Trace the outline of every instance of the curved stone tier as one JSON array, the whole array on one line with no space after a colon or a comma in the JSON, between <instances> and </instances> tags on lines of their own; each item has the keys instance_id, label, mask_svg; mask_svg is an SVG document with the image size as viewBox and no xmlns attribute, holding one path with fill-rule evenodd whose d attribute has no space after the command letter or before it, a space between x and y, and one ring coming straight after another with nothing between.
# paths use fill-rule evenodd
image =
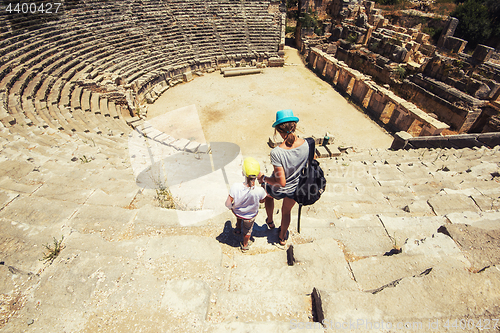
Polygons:
<instances>
[{"instance_id":1,"label":"curved stone tier","mask_svg":"<svg viewBox=\"0 0 500 333\"><path fill-rule=\"evenodd\" d=\"M138 105L159 82L172 85L182 80L184 75L235 62L266 61L269 57L277 55L281 36L282 13L269 11L270 1L249 2L219 1L128 1L106 2L92 0L88 1L66 1L59 9L58 14L36 14L0 13L1 32L0 53L0 121L7 127L15 125L57 129L68 133L87 132L110 135L122 135L128 131L127 121L137 114Z\"/></svg>"},{"instance_id":2,"label":"curved stone tier","mask_svg":"<svg viewBox=\"0 0 500 333\"><path fill-rule=\"evenodd\" d=\"M128 154L126 137L106 137L92 133L70 136L54 129L48 136L37 128L20 129L20 135L13 135L6 129L0 129L0 253L0 294L3 304L0 316L0 328L7 332L35 331L50 327L57 331L85 332L154 331L159 327L185 332L265 331L286 332L299 327L312 327L311 291L319 290L327 325L352 321L359 328L381 322L444 325L449 318L467 318L475 321L497 319L500 279L498 249L500 194L498 183L499 149L417 149L408 151L368 150L344 153L336 158L319 159L328 183L325 192L316 204L302 208L301 233L297 233L297 209L293 210L288 244L294 245L295 265L287 266L287 253L272 244L278 242L278 231L266 228L264 207L259 211L253 233L255 241L247 253L240 253L238 236L233 233L235 218L229 211L190 226L183 225L177 211L158 207L158 190L138 187ZM44 244L62 240L64 247L54 262L42 262ZM144 141L154 146L153 133L144 128ZM258 157L264 170L271 170L268 157ZM324 328L315 323L316 332L324 332ZM274 221L279 224L279 213Z\"/></svg>"}]
</instances>

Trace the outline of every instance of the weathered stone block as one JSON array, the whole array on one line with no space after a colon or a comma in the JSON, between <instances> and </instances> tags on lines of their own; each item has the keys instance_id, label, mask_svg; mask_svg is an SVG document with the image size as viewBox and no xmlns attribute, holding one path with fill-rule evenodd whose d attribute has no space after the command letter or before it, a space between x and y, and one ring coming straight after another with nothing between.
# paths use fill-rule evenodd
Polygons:
<instances>
[{"instance_id":1,"label":"weathered stone block","mask_svg":"<svg viewBox=\"0 0 500 333\"><path fill-rule=\"evenodd\" d=\"M274 58L269 58L268 63L269 67L283 67L284 65L284 58L272 57Z\"/></svg>"},{"instance_id":2,"label":"weathered stone block","mask_svg":"<svg viewBox=\"0 0 500 333\"><path fill-rule=\"evenodd\" d=\"M403 149L405 147L407 140L408 140L413 137L408 133L403 131L400 131L395 134L393 142L390 148L390 149L395 150Z\"/></svg>"},{"instance_id":3,"label":"weathered stone block","mask_svg":"<svg viewBox=\"0 0 500 333\"><path fill-rule=\"evenodd\" d=\"M485 45L479 44L476 48L472 56L473 59L481 63L486 62L489 60L494 51L494 48L489 47Z\"/></svg>"},{"instance_id":4,"label":"weathered stone block","mask_svg":"<svg viewBox=\"0 0 500 333\"><path fill-rule=\"evenodd\" d=\"M190 70L189 72L183 73L183 80L184 82L188 82L193 80L192 72Z\"/></svg>"},{"instance_id":5,"label":"weathered stone block","mask_svg":"<svg viewBox=\"0 0 500 333\"><path fill-rule=\"evenodd\" d=\"M191 141L184 149L185 151L193 153L197 151L198 147L200 147L200 143L193 141Z\"/></svg>"},{"instance_id":6,"label":"weathered stone block","mask_svg":"<svg viewBox=\"0 0 500 333\"><path fill-rule=\"evenodd\" d=\"M464 148L481 147L482 143L477 140L477 135L475 134L466 134L462 135L458 135L450 136L448 138L453 144L459 148Z\"/></svg>"},{"instance_id":7,"label":"weathered stone block","mask_svg":"<svg viewBox=\"0 0 500 333\"><path fill-rule=\"evenodd\" d=\"M467 41L459 38L453 37L450 36L445 39L444 46L447 49L453 52L458 53L463 52L463 51L467 44Z\"/></svg>"},{"instance_id":8,"label":"weathered stone block","mask_svg":"<svg viewBox=\"0 0 500 333\"><path fill-rule=\"evenodd\" d=\"M325 158L330 157L330 154L328 150L323 146L317 146L316 149L316 156L319 158Z\"/></svg>"},{"instance_id":9,"label":"weathered stone block","mask_svg":"<svg viewBox=\"0 0 500 333\"><path fill-rule=\"evenodd\" d=\"M500 133L483 133L485 134L480 134L477 136L477 140L482 143L483 143L491 148L496 147L494 146L500 145Z\"/></svg>"},{"instance_id":10,"label":"weathered stone block","mask_svg":"<svg viewBox=\"0 0 500 333\"><path fill-rule=\"evenodd\" d=\"M175 141L170 145L173 147L178 150L182 150L188 145L190 141L186 139L180 139Z\"/></svg>"},{"instance_id":11,"label":"weathered stone block","mask_svg":"<svg viewBox=\"0 0 500 333\"><path fill-rule=\"evenodd\" d=\"M331 145L327 145L323 147L325 147L329 153L330 157L336 157L341 155L341 152L338 148Z\"/></svg>"}]
</instances>

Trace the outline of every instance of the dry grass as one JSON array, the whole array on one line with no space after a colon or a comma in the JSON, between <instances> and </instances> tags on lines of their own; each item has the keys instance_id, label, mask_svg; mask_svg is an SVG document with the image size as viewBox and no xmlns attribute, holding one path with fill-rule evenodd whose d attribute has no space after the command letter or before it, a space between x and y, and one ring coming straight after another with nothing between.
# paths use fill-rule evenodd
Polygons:
<instances>
[{"instance_id":1,"label":"dry grass","mask_svg":"<svg viewBox=\"0 0 500 333\"><path fill-rule=\"evenodd\" d=\"M49 245L48 244L44 244L44 246L47 251L44 255L44 257L39 261L44 261L44 263L52 263L55 259L60 253L63 248L64 250L64 245L62 244L64 237L63 235L60 241L58 241L54 236L53 241L54 246L53 248Z\"/></svg>"}]
</instances>

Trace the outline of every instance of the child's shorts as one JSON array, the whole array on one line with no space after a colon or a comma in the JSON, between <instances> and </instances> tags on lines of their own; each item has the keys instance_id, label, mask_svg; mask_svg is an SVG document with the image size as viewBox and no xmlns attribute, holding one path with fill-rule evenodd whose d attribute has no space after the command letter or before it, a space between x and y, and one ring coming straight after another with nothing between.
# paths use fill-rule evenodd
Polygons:
<instances>
[{"instance_id":1,"label":"child's shorts","mask_svg":"<svg viewBox=\"0 0 500 333\"><path fill-rule=\"evenodd\" d=\"M249 220L238 218L237 219L239 223L241 220L241 227L242 235L245 236L250 236L253 230L254 223L255 219L255 217Z\"/></svg>"}]
</instances>

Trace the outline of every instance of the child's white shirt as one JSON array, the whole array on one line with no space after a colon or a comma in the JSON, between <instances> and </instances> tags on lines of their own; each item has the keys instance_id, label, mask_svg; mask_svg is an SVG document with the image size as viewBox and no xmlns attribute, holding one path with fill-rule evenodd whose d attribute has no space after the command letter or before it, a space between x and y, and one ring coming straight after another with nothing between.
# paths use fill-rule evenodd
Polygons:
<instances>
[{"instance_id":1,"label":"child's white shirt","mask_svg":"<svg viewBox=\"0 0 500 333\"><path fill-rule=\"evenodd\" d=\"M250 219L255 217L258 213L259 206L259 202L266 197L266 193L264 189L260 186L248 187L243 183L234 183L230 189L229 194L233 199L233 204L232 209L235 215L243 219Z\"/></svg>"}]
</instances>

